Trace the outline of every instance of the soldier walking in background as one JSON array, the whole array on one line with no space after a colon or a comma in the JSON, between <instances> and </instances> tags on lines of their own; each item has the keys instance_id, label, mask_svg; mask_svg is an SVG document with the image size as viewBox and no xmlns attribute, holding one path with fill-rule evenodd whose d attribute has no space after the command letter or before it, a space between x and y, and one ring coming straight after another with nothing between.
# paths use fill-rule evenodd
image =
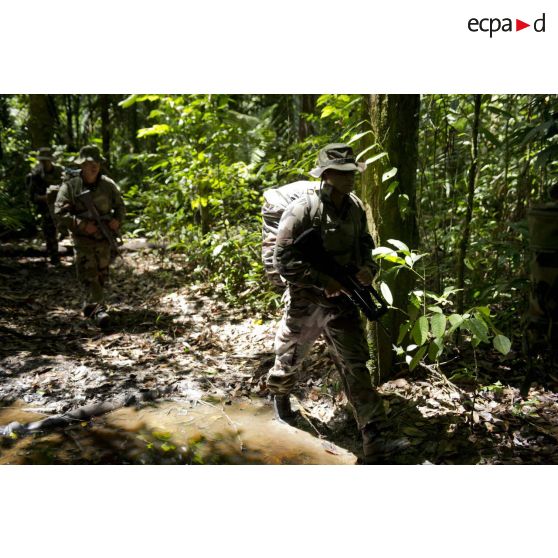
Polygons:
<instances>
[{"instance_id":1,"label":"soldier walking in background","mask_svg":"<svg viewBox=\"0 0 558 558\"><path fill-rule=\"evenodd\" d=\"M32 203L35 205L41 220L41 226L45 239L48 255L52 264L58 264L60 260L58 249L57 231L53 213L54 208L53 203L49 203L49 191L61 184L63 175L63 167L54 163L54 159L52 149L47 147L41 147L38 152L38 164L27 177L27 182Z\"/></svg>"},{"instance_id":2,"label":"soldier walking in background","mask_svg":"<svg viewBox=\"0 0 558 558\"><path fill-rule=\"evenodd\" d=\"M108 326L110 318L106 308L104 287L108 279L110 264L114 256L111 252L111 239L107 235L118 234L125 216L125 207L118 187L114 181L101 173L102 158L98 146L86 146L81 149L76 162L81 168L79 175L69 178L61 187L55 202L55 214L58 220L71 231L75 247L77 276L84 289L83 315L92 318L102 328ZM84 192L89 192L95 214L88 208L83 196Z\"/></svg>"}]
</instances>

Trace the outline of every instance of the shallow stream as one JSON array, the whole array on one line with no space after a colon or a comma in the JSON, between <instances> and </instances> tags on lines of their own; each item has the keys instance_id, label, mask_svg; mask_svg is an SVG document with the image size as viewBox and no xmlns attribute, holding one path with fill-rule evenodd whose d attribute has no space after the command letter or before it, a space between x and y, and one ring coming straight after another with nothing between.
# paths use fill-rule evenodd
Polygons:
<instances>
[{"instance_id":1,"label":"shallow stream","mask_svg":"<svg viewBox=\"0 0 558 558\"><path fill-rule=\"evenodd\" d=\"M24 436L0 439L0 464L355 464L356 458L352 453L304 431L273 421L271 406L262 400L247 399L226 404L203 401L196 402L166 401L138 408L126 407L67 428ZM0 426L14 421L26 423L46 417L21 401L8 407L0 408Z\"/></svg>"}]
</instances>

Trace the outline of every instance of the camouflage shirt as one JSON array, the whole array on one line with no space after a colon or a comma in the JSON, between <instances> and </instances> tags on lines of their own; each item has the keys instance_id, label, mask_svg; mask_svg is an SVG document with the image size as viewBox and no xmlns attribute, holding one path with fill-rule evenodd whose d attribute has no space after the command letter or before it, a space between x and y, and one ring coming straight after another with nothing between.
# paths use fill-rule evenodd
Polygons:
<instances>
[{"instance_id":1,"label":"camouflage shirt","mask_svg":"<svg viewBox=\"0 0 558 558\"><path fill-rule=\"evenodd\" d=\"M325 188L321 194L321 206L316 216L312 218L308 198L304 196L292 202L285 210L280 220L274 256L274 263L277 270L290 284L316 291L324 289L332 278L326 274L318 271L305 261L293 243L303 232L319 223L324 248L342 265L353 264L357 266L374 266L372 258L373 241L368 231L366 214L362 203L356 195L351 194L344 197L341 207L337 209L330 199Z\"/></svg>"},{"instance_id":2,"label":"camouflage shirt","mask_svg":"<svg viewBox=\"0 0 558 558\"><path fill-rule=\"evenodd\" d=\"M28 176L29 184L29 190L31 201L38 206L39 211L44 212L48 211L47 203L43 200L38 200L36 196L43 196L47 194L47 190L49 186L58 185L62 183L63 175L63 167L59 165L53 164L50 171L46 172L41 165L37 165Z\"/></svg>"},{"instance_id":3,"label":"camouflage shirt","mask_svg":"<svg viewBox=\"0 0 558 558\"><path fill-rule=\"evenodd\" d=\"M80 219L93 219L87 212L86 205L76 197L85 190L89 189L92 194L93 201L101 218L109 220L113 218L122 223L125 216L125 207L118 187L114 181L105 175L100 175L94 185L84 185L81 175L71 178L62 185L56 199L55 206L55 215L58 221L69 228L76 236L89 236L99 240L103 238L100 232L93 235L86 235L76 229Z\"/></svg>"}]
</instances>

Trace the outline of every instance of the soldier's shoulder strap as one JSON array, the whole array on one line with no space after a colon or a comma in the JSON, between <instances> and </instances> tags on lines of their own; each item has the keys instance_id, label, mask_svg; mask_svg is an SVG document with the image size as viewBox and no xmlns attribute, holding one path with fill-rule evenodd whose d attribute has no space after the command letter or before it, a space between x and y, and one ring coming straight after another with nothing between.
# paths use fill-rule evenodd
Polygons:
<instances>
[{"instance_id":1,"label":"soldier's shoulder strap","mask_svg":"<svg viewBox=\"0 0 558 558\"><path fill-rule=\"evenodd\" d=\"M113 179L108 176L104 174L103 173L100 177L99 181L101 182L101 181L106 183L110 185L116 192L121 193L117 184Z\"/></svg>"},{"instance_id":2,"label":"soldier's shoulder strap","mask_svg":"<svg viewBox=\"0 0 558 558\"><path fill-rule=\"evenodd\" d=\"M75 200L75 197L82 193L83 189L83 181L80 175L70 176L63 181L63 185L66 185L68 194L70 198Z\"/></svg>"},{"instance_id":3,"label":"soldier's shoulder strap","mask_svg":"<svg viewBox=\"0 0 558 558\"><path fill-rule=\"evenodd\" d=\"M318 193L318 191L312 187L307 189L307 202L309 213L310 221L312 224L312 228L321 229L322 214L323 216L322 205L323 205Z\"/></svg>"},{"instance_id":4,"label":"soldier's shoulder strap","mask_svg":"<svg viewBox=\"0 0 558 558\"><path fill-rule=\"evenodd\" d=\"M352 201L363 211L365 211L365 208L363 203L360 199L355 193L351 192L349 195Z\"/></svg>"}]
</instances>

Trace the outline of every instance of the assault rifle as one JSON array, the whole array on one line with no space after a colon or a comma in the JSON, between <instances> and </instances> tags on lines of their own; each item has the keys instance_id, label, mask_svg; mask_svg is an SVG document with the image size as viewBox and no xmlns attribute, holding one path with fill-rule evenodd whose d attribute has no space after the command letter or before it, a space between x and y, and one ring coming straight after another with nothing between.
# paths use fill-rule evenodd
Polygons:
<instances>
[{"instance_id":1,"label":"assault rifle","mask_svg":"<svg viewBox=\"0 0 558 558\"><path fill-rule=\"evenodd\" d=\"M368 320L373 321L379 320L388 310L387 304L379 293L371 286L363 286L356 277L358 269L355 265L342 266L325 250L319 231L313 228L302 233L293 243L302 254L305 261L311 264L315 269L332 277L342 285L344 294L361 310Z\"/></svg>"},{"instance_id":2,"label":"assault rifle","mask_svg":"<svg viewBox=\"0 0 558 558\"><path fill-rule=\"evenodd\" d=\"M112 260L118 256L122 257L118 249L118 245L112 233L108 227L106 222L100 215L93 201L91 191L89 190L85 190L76 197L84 204L87 210L86 214L81 214L80 218L89 218L95 221L99 229L110 245Z\"/></svg>"}]
</instances>

